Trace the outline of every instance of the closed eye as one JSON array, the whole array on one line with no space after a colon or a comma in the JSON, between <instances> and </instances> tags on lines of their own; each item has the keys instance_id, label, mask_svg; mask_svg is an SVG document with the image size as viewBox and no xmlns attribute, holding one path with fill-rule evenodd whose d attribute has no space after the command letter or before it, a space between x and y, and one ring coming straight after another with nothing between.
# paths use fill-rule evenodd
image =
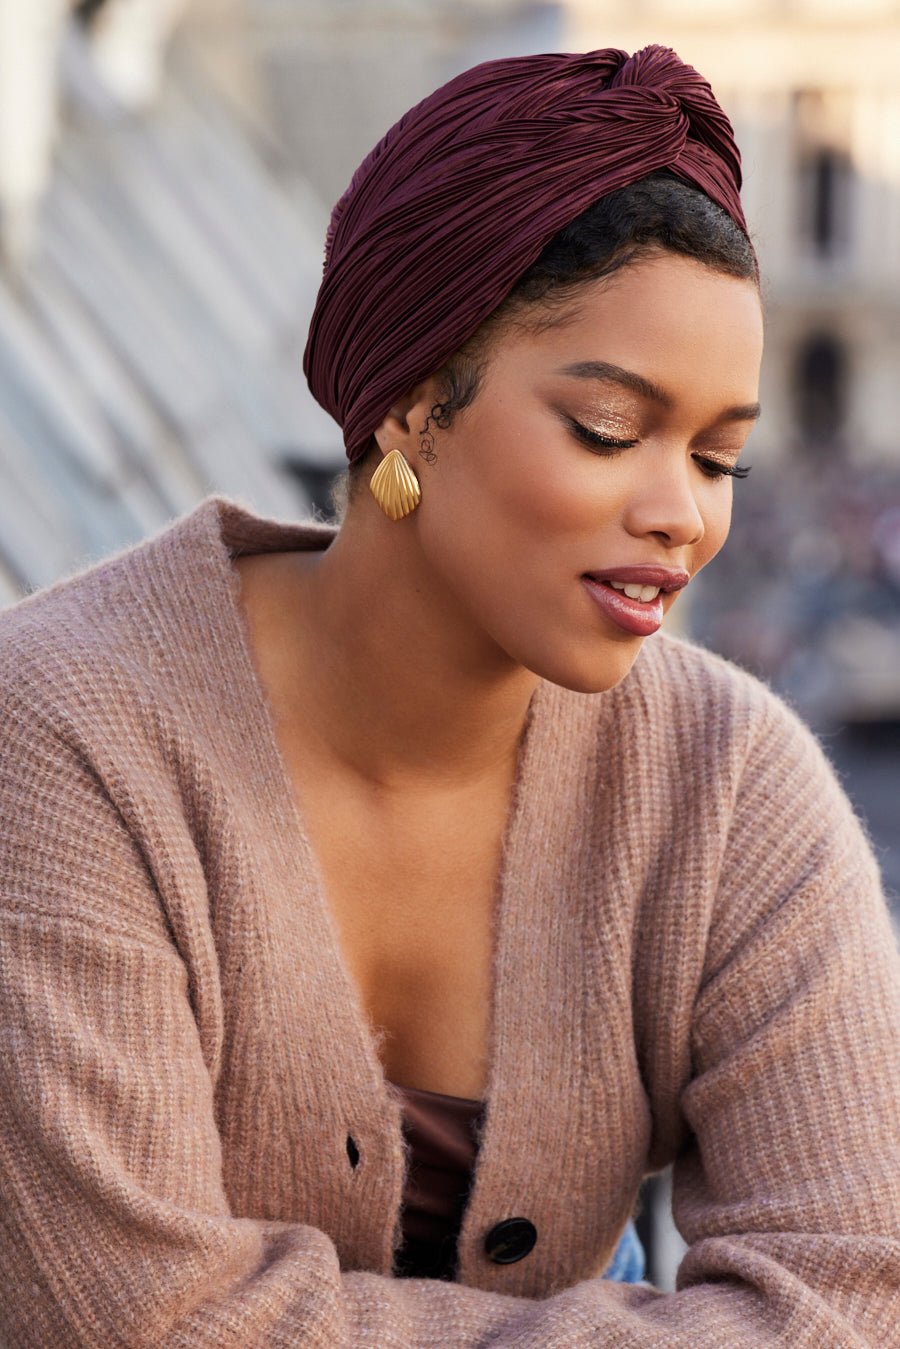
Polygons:
<instances>
[{"instance_id":1,"label":"closed eye","mask_svg":"<svg viewBox=\"0 0 900 1349\"><path fill-rule=\"evenodd\" d=\"M623 440L611 438L594 431L573 419L567 419L575 435L590 446L613 451L623 450L635 446L638 442L634 440Z\"/></svg>"},{"instance_id":2,"label":"closed eye","mask_svg":"<svg viewBox=\"0 0 900 1349\"><path fill-rule=\"evenodd\" d=\"M751 470L750 466L727 465L716 460L707 459L702 456L694 454L692 457L706 475L714 479L728 476L739 479L746 478Z\"/></svg>"},{"instance_id":3,"label":"closed eye","mask_svg":"<svg viewBox=\"0 0 900 1349\"><path fill-rule=\"evenodd\" d=\"M623 440L611 438L594 431L573 419L568 418L569 423L576 437L596 451L611 457L621 451L636 446L638 440ZM696 454L691 456L706 476L713 480L729 477L740 479L746 478L751 470L750 466L729 465L719 461Z\"/></svg>"}]
</instances>

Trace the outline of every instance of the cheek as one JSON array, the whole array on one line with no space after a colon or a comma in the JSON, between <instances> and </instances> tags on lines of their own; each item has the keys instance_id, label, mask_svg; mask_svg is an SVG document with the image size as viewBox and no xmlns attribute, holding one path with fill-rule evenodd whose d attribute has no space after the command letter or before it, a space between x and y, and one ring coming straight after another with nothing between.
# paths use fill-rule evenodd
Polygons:
<instances>
[{"instance_id":1,"label":"cheek","mask_svg":"<svg viewBox=\"0 0 900 1349\"><path fill-rule=\"evenodd\" d=\"M503 645L513 644L533 625L536 612L547 614L559 607L560 587L579 573L597 552L597 537L611 517L596 460L586 452L584 465L546 426L501 416L483 419L448 449L444 460L430 480L434 485L427 516L421 516L420 539L428 561L434 571L485 628L497 634Z\"/></svg>"},{"instance_id":2,"label":"cheek","mask_svg":"<svg viewBox=\"0 0 900 1349\"><path fill-rule=\"evenodd\" d=\"M731 484L727 481L720 483L712 484L712 490L707 494L700 507L704 523L704 537L696 549L696 560L697 568L707 564L720 550L726 542L731 526L733 499L733 489Z\"/></svg>"},{"instance_id":3,"label":"cheek","mask_svg":"<svg viewBox=\"0 0 900 1349\"><path fill-rule=\"evenodd\" d=\"M704 548L708 549L708 556L714 557L725 542L731 528L731 511L734 501L734 489L730 482L714 483L715 491L710 494L711 502L704 506L703 513L704 532L703 541Z\"/></svg>"},{"instance_id":4,"label":"cheek","mask_svg":"<svg viewBox=\"0 0 900 1349\"><path fill-rule=\"evenodd\" d=\"M608 463L604 473L592 454L569 445L563 432L542 418L501 421L484 428L481 454L473 459L473 472L466 474L468 490L472 490L471 508L485 527L495 527L542 537L578 534L581 530L596 529L603 519L615 513L616 476Z\"/></svg>"}]
</instances>

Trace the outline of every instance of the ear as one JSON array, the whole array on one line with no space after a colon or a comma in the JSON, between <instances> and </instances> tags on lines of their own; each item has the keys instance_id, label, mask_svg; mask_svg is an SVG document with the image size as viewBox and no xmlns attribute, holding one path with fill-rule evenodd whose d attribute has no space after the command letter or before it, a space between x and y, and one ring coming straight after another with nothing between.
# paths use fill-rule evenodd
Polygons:
<instances>
[{"instance_id":1,"label":"ear","mask_svg":"<svg viewBox=\"0 0 900 1349\"><path fill-rule=\"evenodd\" d=\"M395 448L406 454L414 453L432 407L437 400L433 378L428 377L395 401L373 433L383 456Z\"/></svg>"}]
</instances>

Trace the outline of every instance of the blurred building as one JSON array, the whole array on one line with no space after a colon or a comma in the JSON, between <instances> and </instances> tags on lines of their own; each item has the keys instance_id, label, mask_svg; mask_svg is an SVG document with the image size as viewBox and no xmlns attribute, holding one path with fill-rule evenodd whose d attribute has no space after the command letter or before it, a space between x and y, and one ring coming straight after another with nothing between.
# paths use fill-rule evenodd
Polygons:
<instances>
[{"instance_id":1,"label":"blurred building","mask_svg":"<svg viewBox=\"0 0 900 1349\"><path fill-rule=\"evenodd\" d=\"M896 377L900 353L900 9L892 0L568 0L566 38L572 50L612 44L632 51L654 40L672 46L709 79L734 123L745 166L744 204L766 279L768 325L763 394L765 414L753 446L778 456L812 451L815 461L846 455L857 463L900 464L900 384Z\"/></svg>"},{"instance_id":2,"label":"blurred building","mask_svg":"<svg viewBox=\"0 0 900 1349\"><path fill-rule=\"evenodd\" d=\"M522 53L561 49L566 20L564 7L556 3L535 3L530 0L246 0L247 25L284 146L330 205L343 192L357 164L401 114L456 73L481 60Z\"/></svg>"},{"instance_id":3,"label":"blurred building","mask_svg":"<svg viewBox=\"0 0 900 1349\"><path fill-rule=\"evenodd\" d=\"M0 604L155 531L211 490L225 491L276 515L300 515L327 501L328 484L343 455L338 431L307 392L300 365L308 317L320 279L326 208L279 148L242 34L242 6L216 0L216 42L209 41L209 7L188 8L174 0L87 0L71 9L59 0L0 0L0 539Z\"/></svg>"}]
</instances>

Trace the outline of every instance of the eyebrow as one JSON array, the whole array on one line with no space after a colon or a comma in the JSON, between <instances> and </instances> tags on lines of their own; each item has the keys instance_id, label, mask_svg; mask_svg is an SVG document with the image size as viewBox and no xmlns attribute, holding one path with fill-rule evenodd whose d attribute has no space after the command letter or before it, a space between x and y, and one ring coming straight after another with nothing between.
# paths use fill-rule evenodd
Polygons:
<instances>
[{"instance_id":1,"label":"eyebrow","mask_svg":"<svg viewBox=\"0 0 900 1349\"><path fill-rule=\"evenodd\" d=\"M615 383L637 394L666 408L671 408L674 401L671 395L659 385L639 374L608 362L590 360L572 363L559 369L554 373L581 379L590 379ZM721 421L756 421L761 415L760 403L756 402L727 408L721 415Z\"/></svg>"}]
</instances>

